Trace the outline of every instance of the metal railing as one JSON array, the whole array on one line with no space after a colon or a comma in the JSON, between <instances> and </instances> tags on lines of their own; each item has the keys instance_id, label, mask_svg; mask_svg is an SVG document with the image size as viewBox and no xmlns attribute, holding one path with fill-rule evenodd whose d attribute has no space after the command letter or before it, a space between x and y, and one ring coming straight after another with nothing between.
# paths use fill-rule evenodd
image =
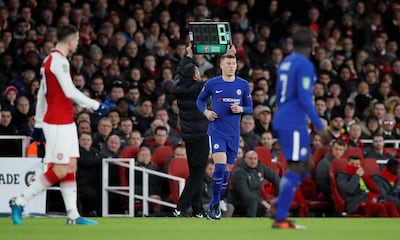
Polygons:
<instances>
[{"instance_id":1,"label":"metal railing","mask_svg":"<svg viewBox=\"0 0 400 240\"><path fill-rule=\"evenodd\" d=\"M384 144L394 144L394 146L395 148L399 148L400 144L400 139L385 139L384 142ZM363 143L372 144L373 140L371 139L361 139L361 140Z\"/></svg>"},{"instance_id":2,"label":"metal railing","mask_svg":"<svg viewBox=\"0 0 400 240\"><path fill-rule=\"evenodd\" d=\"M30 142L31 137L30 136L20 135L0 135L0 140L21 140L22 157L26 157L26 151L28 146Z\"/></svg>"},{"instance_id":3,"label":"metal railing","mask_svg":"<svg viewBox=\"0 0 400 240\"><path fill-rule=\"evenodd\" d=\"M135 166L135 159L131 158L103 158L102 182L103 180L102 189L102 217L135 217L135 211L134 206L135 202L135 198L142 200L143 205L142 216L147 216L149 213L149 203L154 203L173 208L176 208L176 204L165 201L154 199L149 197L149 175L152 175L177 181L179 182L179 196L182 192L185 185L185 179L180 177L170 175L141 167ZM112 164L127 168L129 171L129 186L109 186L109 165ZM128 197L128 214L110 214L108 207L109 203L108 198L109 200L108 193L111 192ZM142 173L143 195L135 194L135 171L141 171Z\"/></svg>"}]
</instances>

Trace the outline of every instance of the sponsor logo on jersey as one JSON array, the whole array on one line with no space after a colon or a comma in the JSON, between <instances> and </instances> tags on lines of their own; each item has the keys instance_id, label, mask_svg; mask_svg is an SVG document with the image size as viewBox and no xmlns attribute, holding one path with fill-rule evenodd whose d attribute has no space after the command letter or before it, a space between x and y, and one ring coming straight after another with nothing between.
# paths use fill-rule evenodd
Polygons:
<instances>
[{"instance_id":1,"label":"sponsor logo on jersey","mask_svg":"<svg viewBox=\"0 0 400 240\"><path fill-rule=\"evenodd\" d=\"M222 98L222 102L227 103L231 103L238 104L239 106L240 102L240 99L238 98Z\"/></svg>"},{"instance_id":2,"label":"sponsor logo on jersey","mask_svg":"<svg viewBox=\"0 0 400 240\"><path fill-rule=\"evenodd\" d=\"M57 155L57 159L61 161L63 158L63 154L62 153L58 153Z\"/></svg>"},{"instance_id":3,"label":"sponsor logo on jersey","mask_svg":"<svg viewBox=\"0 0 400 240\"><path fill-rule=\"evenodd\" d=\"M302 80L302 85L304 89L310 89L311 83L311 79L308 77L303 77Z\"/></svg>"},{"instance_id":4,"label":"sponsor logo on jersey","mask_svg":"<svg viewBox=\"0 0 400 240\"><path fill-rule=\"evenodd\" d=\"M66 73L68 73L68 65L67 64L63 64L62 67L63 71Z\"/></svg>"},{"instance_id":5,"label":"sponsor logo on jersey","mask_svg":"<svg viewBox=\"0 0 400 240\"><path fill-rule=\"evenodd\" d=\"M308 152L307 148L303 147L302 149L301 147L300 154L300 155L305 156L306 156Z\"/></svg>"},{"instance_id":6,"label":"sponsor logo on jersey","mask_svg":"<svg viewBox=\"0 0 400 240\"><path fill-rule=\"evenodd\" d=\"M214 144L213 148L215 149L219 149L219 144Z\"/></svg>"},{"instance_id":7,"label":"sponsor logo on jersey","mask_svg":"<svg viewBox=\"0 0 400 240\"><path fill-rule=\"evenodd\" d=\"M218 94L223 92L223 90L216 90L215 93Z\"/></svg>"},{"instance_id":8,"label":"sponsor logo on jersey","mask_svg":"<svg viewBox=\"0 0 400 240\"><path fill-rule=\"evenodd\" d=\"M242 92L241 89L237 89L236 92L237 95L241 95Z\"/></svg>"}]
</instances>

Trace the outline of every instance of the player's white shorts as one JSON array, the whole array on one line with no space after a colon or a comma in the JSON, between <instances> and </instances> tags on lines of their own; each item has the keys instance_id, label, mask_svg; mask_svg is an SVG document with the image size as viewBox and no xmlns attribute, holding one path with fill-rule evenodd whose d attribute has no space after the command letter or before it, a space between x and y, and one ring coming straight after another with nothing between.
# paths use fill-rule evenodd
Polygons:
<instances>
[{"instance_id":1,"label":"player's white shorts","mask_svg":"<svg viewBox=\"0 0 400 240\"><path fill-rule=\"evenodd\" d=\"M46 140L44 163L69 164L71 157L79 158L79 146L77 132L76 123L58 125L60 124L51 124L43 123L43 130Z\"/></svg>"}]
</instances>

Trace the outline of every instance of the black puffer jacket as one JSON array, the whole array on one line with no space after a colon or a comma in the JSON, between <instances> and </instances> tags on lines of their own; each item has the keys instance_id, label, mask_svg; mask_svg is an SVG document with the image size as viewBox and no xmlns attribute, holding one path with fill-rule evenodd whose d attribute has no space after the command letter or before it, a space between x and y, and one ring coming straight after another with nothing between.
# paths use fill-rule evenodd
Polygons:
<instances>
[{"instance_id":1,"label":"black puffer jacket","mask_svg":"<svg viewBox=\"0 0 400 240\"><path fill-rule=\"evenodd\" d=\"M193 80L193 78L184 78L183 73L184 68L187 64L194 63L192 59L188 57L184 57L179 64L177 69L177 73L175 78L176 84L175 84L173 92L177 100L178 105L182 139L186 142L195 141L198 139L207 135L208 121L203 114L203 113L198 110L196 104L196 100L204 84L197 81Z\"/></svg>"}]
</instances>

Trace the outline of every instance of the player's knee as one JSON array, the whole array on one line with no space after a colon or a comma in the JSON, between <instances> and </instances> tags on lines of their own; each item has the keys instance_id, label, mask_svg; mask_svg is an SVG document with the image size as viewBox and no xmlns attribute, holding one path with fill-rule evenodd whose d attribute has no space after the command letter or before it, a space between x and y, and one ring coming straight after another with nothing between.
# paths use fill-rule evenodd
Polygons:
<instances>
[{"instance_id":1,"label":"player's knee","mask_svg":"<svg viewBox=\"0 0 400 240\"><path fill-rule=\"evenodd\" d=\"M68 171L68 167L63 165L62 166L58 165L56 166L54 166L53 169L54 173L56 174L59 179L62 179L67 175Z\"/></svg>"},{"instance_id":2,"label":"player's knee","mask_svg":"<svg viewBox=\"0 0 400 240\"><path fill-rule=\"evenodd\" d=\"M288 167L289 171L293 172L297 174L302 174L305 170L306 169L305 164L304 162L290 161L288 163Z\"/></svg>"},{"instance_id":3,"label":"player's knee","mask_svg":"<svg viewBox=\"0 0 400 240\"><path fill-rule=\"evenodd\" d=\"M232 171L233 165L234 164L226 164L226 171Z\"/></svg>"}]
</instances>

